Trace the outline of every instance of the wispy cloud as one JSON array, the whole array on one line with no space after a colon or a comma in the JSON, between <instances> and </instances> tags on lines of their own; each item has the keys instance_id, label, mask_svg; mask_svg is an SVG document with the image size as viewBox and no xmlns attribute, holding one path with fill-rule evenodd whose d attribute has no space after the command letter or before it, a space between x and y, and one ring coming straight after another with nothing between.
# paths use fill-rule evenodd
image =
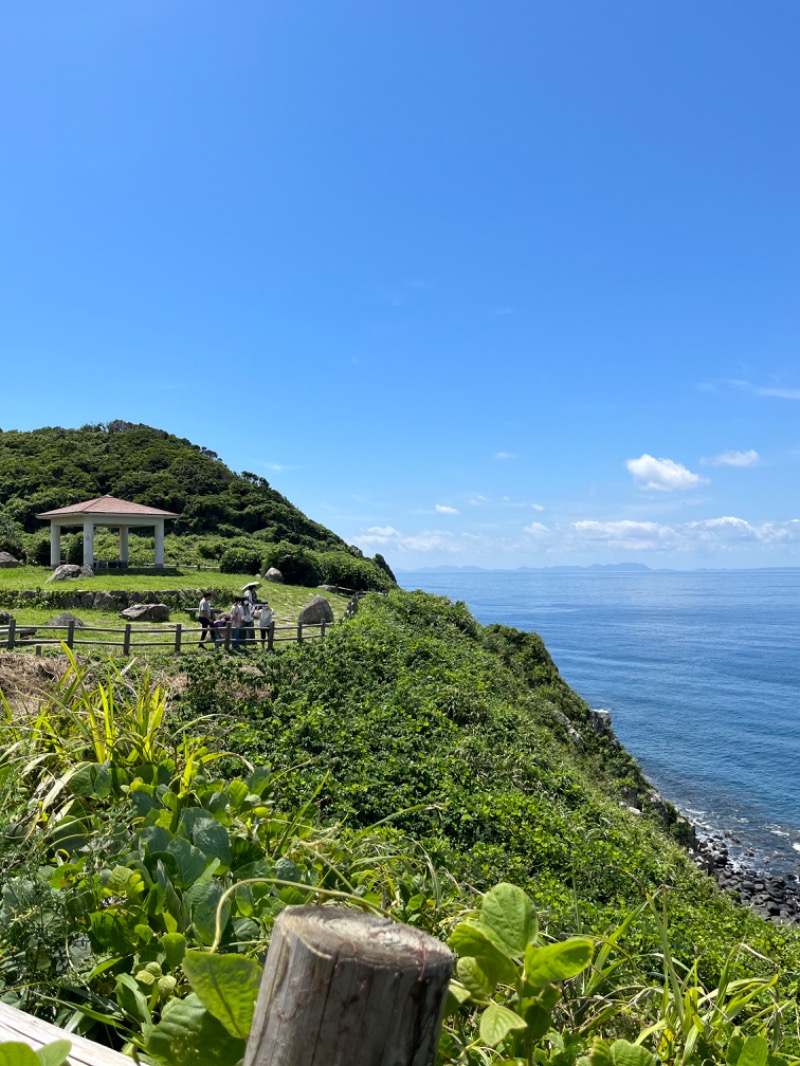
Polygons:
<instances>
[{"instance_id":1,"label":"wispy cloud","mask_svg":"<svg viewBox=\"0 0 800 1066\"><path fill-rule=\"evenodd\" d=\"M642 488L664 492L692 489L709 482L707 480L689 470L681 464L670 459L656 458L646 453L637 459L628 459L625 465L637 484Z\"/></svg>"},{"instance_id":2,"label":"wispy cloud","mask_svg":"<svg viewBox=\"0 0 800 1066\"><path fill-rule=\"evenodd\" d=\"M504 451L499 451L495 453L495 459L500 460L509 460L517 458L517 454L512 452Z\"/></svg>"},{"instance_id":3,"label":"wispy cloud","mask_svg":"<svg viewBox=\"0 0 800 1066\"><path fill-rule=\"evenodd\" d=\"M468 505L473 506L478 506L487 502L487 497L481 494L473 494L468 500Z\"/></svg>"},{"instance_id":4,"label":"wispy cloud","mask_svg":"<svg viewBox=\"0 0 800 1066\"><path fill-rule=\"evenodd\" d=\"M437 513L445 515L459 515L460 511L456 508L448 505L436 504L435 509Z\"/></svg>"},{"instance_id":5,"label":"wispy cloud","mask_svg":"<svg viewBox=\"0 0 800 1066\"><path fill-rule=\"evenodd\" d=\"M800 519L754 524L736 516L724 515L696 521L668 524L651 521L586 519L568 523L548 525L535 520L510 536L429 529L406 533L391 526L367 528L355 541L366 550L388 550L402 557L460 557L465 560L479 559L518 560L532 555L552 562L562 558L618 558L622 555L645 554L677 558L699 555L712 559L729 557L744 547L750 552L764 552L765 561L773 557L767 554L771 549L800 553Z\"/></svg>"},{"instance_id":6,"label":"wispy cloud","mask_svg":"<svg viewBox=\"0 0 800 1066\"><path fill-rule=\"evenodd\" d=\"M792 400L800 400L800 388L778 385L759 385L740 379L732 379L728 381L728 385L741 391L748 392L756 396Z\"/></svg>"},{"instance_id":7,"label":"wispy cloud","mask_svg":"<svg viewBox=\"0 0 800 1066\"><path fill-rule=\"evenodd\" d=\"M545 510L544 506L538 503L531 503L531 508L538 512L542 512Z\"/></svg>"},{"instance_id":8,"label":"wispy cloud","mask_svg":"<svg viewBox=\"0 0 800 1066\"><path fill-rule=\"evenodd\" d=\"M270 470L277 473L281 473L286 471L291 468L283 464L275 463L263 462L259 464L263 467L262 468Z\"/></svg>"},{"instance_id":9,"label":"wispy cloud","mask_svg":"<svg viewBox=\"0 0 800 1066\"><path fill-rule=\"evenodd\" d=\"M701 463L708 465L736 467L739 468L752 468L760 465L760 454L754 449L750 449L745 451L727 450L714 457L708 457L701 459Z\"/></svg>"}]
</instances>

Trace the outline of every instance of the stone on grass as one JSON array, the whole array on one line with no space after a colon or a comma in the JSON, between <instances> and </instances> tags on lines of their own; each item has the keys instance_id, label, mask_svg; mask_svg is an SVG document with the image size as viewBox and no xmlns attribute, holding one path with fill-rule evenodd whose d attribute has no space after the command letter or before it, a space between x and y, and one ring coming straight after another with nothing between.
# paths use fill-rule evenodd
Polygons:
<instances>
[{"instance_id":1,"label":"stone on grass","mask_svg":"<svg viewBox=\"0 0 800 1066\"><path fill-rule=\"evenodd\" d=\"M283 574L276 568L272 567L269 568L264 576L266 580L275 583L283 583Z\"/></svg>"},{"instance_id":2,"label":"stone on grass","mask_svg":"<svg viewBox=\"0 0 800 1066\"><path fill-rule=\"evenodd\" d=\"M86 623L80 618L68 611L64 611L47 622L45 625L51 627L66 628L70 623L74 623L75 628L86 628Z\"/></svg>"},{"instance_id":3,"label":"stone on grass","mask_svg":"<svg viewBox=\"0 0 800 1066\"><path fill-rule=\"evenodd\" d=\"M63 564L55 568L51 576L47 579L45 583L76 579L83 576L90 577L94 576L92 569L87 566L80 566L76 564Z\"/></svg>"},{"instance_id":4,"label":"stone on grass","mask_svg":"<svg viewBox=\"0 0 800 1066\"><path fill-rule=\"evenodd\" d=\"M319 624L324 622L329 623L333 622L333 612L329 602L324 597L317 595L301 611L298 617L298 623L304 625Z\"/></svg>"},{"instance_id":5,"label":"stone on grass","mask_svg":"<svg viewBox=\"0 0 800 1066\"><path fill-rule=\"evenodd\" d=\"M110 591L100 591L94 594L92 607L95 609L104 610L117 610L117 601Z\"/></svg>"},{"instance_id":6,"label":"stone on grass","mask_svg":"<svg viewBox=\"0 0 800 1066\"><path fill-rule=\"evenodd\" d=\"M169 609L166 604L135 604L125 609L119 613L119 617L126 621L169 622Z\"/></svg>"},{"instance_id":7,"label":"stone on grass","mask_svg":"<svg viewBox=\"0 0 800 1066\"><path fill-rule=\"evenodd\" d=\"M13 616L8 612L0 609L0 625L4 626L9 625L11 621Z\"/></svg>"},{"instance_id":8,"label":"stone on grass","mask_svg":"<svg viewBox=\"0 0 800 1066\"><path fill-rule=\"evenodd\" d=\"M1 550L0 555L0 568L15 568L22 565L14 556L7 552Z\"/></svg>"}]
</instances>

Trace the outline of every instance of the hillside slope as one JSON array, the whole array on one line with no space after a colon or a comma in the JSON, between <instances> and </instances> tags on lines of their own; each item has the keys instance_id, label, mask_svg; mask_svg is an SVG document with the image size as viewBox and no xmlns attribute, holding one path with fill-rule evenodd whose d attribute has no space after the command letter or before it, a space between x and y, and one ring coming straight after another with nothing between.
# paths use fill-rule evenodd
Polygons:
<instances>
[{"instance_id":1,"label":"hillside slope","mask_svg":"<svg viewBox=\"0 0 800 1066\"><path fill-rule=\"evenodd\" d=\"M249 550L258 570L267 545L289 545L317 552L342 553L361 560L361 553L330 530L306 516L262 477L249 472L234 473L210 450L157 428L119 421L73 429L49 427L27 432L0 429L0 549L13 550L39 531L39 541L25 543L30 555L40 549L43 563L49 562L37 513L107 494L178 513L179 517L170 524L169 536L182 538L184 559L190 542L194 550L201 541L200 555L209 559L219 558L230 544ZM374 581L365 580L351 587L384 587L395 582L382 558L374 569Z\"/></svg>"},{"instance_id":2,"label":"hillside slope","mask_svg":"<svg viewBox=\"0 0 800 1066\"><path fill-rule=\"evenodd\" d=\"M800 962L800 933L774 928L736 905L691 864L681 843L687 828L670 808L648 798L651 788L633 759L561 677L539 636L499 626L479 627L463 605L422 593L396 592L363 600L356 616L314 646L291 648L237 678L235 665L199 661L189 664L190 683L183 697L188 717L213 711L240 721L232 731L227 723L224 744L256 761L268 758L293 802L305 801L324 780L319 802L325 815L362 828L388 819L422 841L435 862L460 884L485 889L500 880L510 880L529 891L554 932L574 929L576 922L599 932L610 928L648 893L669 885L675 946L686 959L702 944L705 975L714 980L731 946L745 939L768 955ZM630 814L633 796L642 815Z\"/></svg>"}]
</instances>

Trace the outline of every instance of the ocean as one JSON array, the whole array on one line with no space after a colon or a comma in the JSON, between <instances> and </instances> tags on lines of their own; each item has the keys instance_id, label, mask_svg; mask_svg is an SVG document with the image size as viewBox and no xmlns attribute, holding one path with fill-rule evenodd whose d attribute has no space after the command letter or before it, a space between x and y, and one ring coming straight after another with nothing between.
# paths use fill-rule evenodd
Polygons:
<instances>
[{"instance_id":1,"label":"ocean","mask_svg":"<svg viewBox=\"0 0 800 1066\"><path fill-rule=\"evenodd\" d=\"M662 794L693 820L710 829L732 833L731 855L746 865L779 873L798 872L800 841L800 569L740 571L489 571L407 572L397 575L401 585L465 601L479 623L497 622L540 633L563 677L593 708L610 710L615 732Z\"/></svg>"}]
</instances>

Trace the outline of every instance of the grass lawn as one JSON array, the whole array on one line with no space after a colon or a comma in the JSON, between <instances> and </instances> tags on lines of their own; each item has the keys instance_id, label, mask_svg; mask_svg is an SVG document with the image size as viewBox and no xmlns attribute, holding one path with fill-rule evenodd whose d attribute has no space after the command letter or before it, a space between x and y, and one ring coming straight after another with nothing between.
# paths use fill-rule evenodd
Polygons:
<instances>
[{"instance_id":1,"label":"grass lawn","mask_svg":"<svg viewBox=\"0 0 800 1066\"><path fill-rule=\"evenodd\" d=\"M218 571L200 571L189 569L175 573L164 574L156 572L141 574L129 574L124 572L112 571L94 577L46 584L52 572L48 567L27 566L0 570L0 590L45 588L50 589L137 590L180 589L210 587L230 590L232 594L239 591L246 582L254 580L254 575L223 574ZM275 590L281 587L264 582L261 589Z\"/></svg>"}]
</instances>

